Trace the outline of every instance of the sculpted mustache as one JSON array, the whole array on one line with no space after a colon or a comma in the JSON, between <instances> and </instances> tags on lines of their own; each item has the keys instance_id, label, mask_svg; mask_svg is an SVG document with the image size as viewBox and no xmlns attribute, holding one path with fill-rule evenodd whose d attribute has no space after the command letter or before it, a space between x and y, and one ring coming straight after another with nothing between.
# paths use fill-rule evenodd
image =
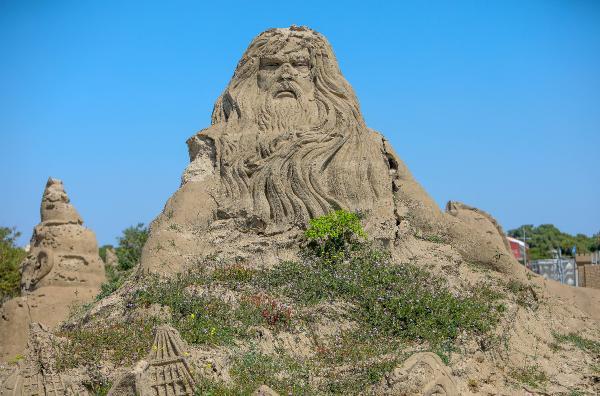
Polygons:
<instances>
[{"instance_id":1,"label":"sculpted mustache","mask_svg":"<svg viewBox=\"0 0 600 396\"><path fill-rule=\"evenodd\" d=\"M289 91L293 92L298 98L300 96L301 92L298 85L295 81L291 80L286 80L284 81L279 83L275 85L274 93L280 92L283 91Z\"/></svg>"}]
</instances>

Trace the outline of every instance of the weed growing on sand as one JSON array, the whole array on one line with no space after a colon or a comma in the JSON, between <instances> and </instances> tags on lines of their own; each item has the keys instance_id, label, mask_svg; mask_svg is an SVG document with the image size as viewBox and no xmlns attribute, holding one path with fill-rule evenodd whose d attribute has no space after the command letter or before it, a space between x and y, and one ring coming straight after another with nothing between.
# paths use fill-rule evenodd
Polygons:
<instances>
[{"instance_id":1,"label":"weed growing on sand","mask_svg":"<svg viewBox=\"0 0 600 396\"><path fill-rule=\"evenodd\" d=\"M571 332L572 333L566 334L553 333L555 340L555 344L550 345L556 350L560 349L560 344L569 343L582 350L595 356L600 356L600 342L587 339L575 333Z\"/></svg>"},{"instance_id":2,"label":"weed growing on sand","mask_svg":"<svg viewBox=\"0 0 600 396\"><path fill-rule=\"evenodd\" d=\"M353 365L359 362L384 355L393 351L397 356L399 351L405 346L403 342L397 339L381 337L377 338L361 329L350 330L345 331L325 345L317 344L316 352L319 359L326 365Z\"/></svg>"},{"instance_id":3,"label":"weed growing on sand","mask_svg":"<svg viewBox=\"0 0 600 396\"><path fill-rule=\"evenodd\" d=\"M443 238L437 235L425 235L427 236L423 236L422 239L434 243L443 243L445 242Z\"/></svg>"},{"instance_id":4,"label":"weed growing on sand","mask_svg":"<svg viewBox=\"0 0 600 396\"><path fill-rule=\"evenodd\" d=\"M537 296L532 286L516 280L511 280L506 283L505 287L508 291L513 294L515 298L515 302L519 305L523 307L528 308L535 310L539 304Z\"/></svg>"},{"instance_id":5,"label":"weed growing on sand","mask_svg":"<svg viewBox=\"0 0 600 396\"><path fill-rule=\"evenodd\" d=\"M99 364L101 360L108 360L117 365L128 366L143 358L147 353L153 341L153 332L156 322L152 320L137 320L127 323L108 323L88 328L77 328L60 331L57 336L66 338L66 343L59 345L61 352L57 359L57 369L60 371L75 367L88 365L92 367Z\"/></svg>"},{"instance_id":6,"label":"weed growing on sand","mask_svg":"<svg viewBox=\"0 0 600 396\"><path fill-rule=\"evenodd\" d=\"M476 379L470 378L467 383L467 385L470 391L475 393L479 391L479 383Z\"/></svg>"},{"instance_id":7,"label":"weed growing on sand","mask_svg":"<svg viewBox=\"0 0 600 396\"><path fill-rule=\"evenodd\" d=\"M229 395L252 394L260 386L265 384L282 394L315 394L309 383L310 365L306 362L298 361L284 354L280 354L276 357L263 354L253 349L247 352L235 356L230 373L233 379L232 384L225 384L221 382L211 381L205 378L200 380L196 390L196 395Z\"/></svg>"},{"instance_id":8,"label":"weed growing on sand","mask_svg":"<svg viewBox=\"0 0 600 396\"><path fill-rule=\"evenodd\" d=\"M214 345L231 344L236 338L248 336L248 328L254 326L265 325L273 329L287 328L291 325L292 317L292 308L265 294L252 294L242 295L238 304L234 305L216 296L194 292L194 286L205 284L211 278L202 271L197 272L179 276L172 280L161 281L158 277L149 279L145 287L137 291L134 300L135 304L145 307L155 304L169 307L171 315L170 321L177 329L185 340L193 344L207 344ZM240 270L235 270L238 275L245 272Z\"/></svg>"},{"instance_id":9,"label":"weed growing on sand","mask_svg":"<svg viewBox=\"0 0 600 396\"><path fill-rule=\"evenodd\" d=\"M248 283L252 278L256 272L256 270L246 267L240 264L233 264L231 265L227 265L216 268L211 275L211 279L217 282L222 283L229 285L240 283Z\"/></svg>"},{"instance_id":10,"label":"weed growing on sand","mask_svg":"<svg viewBox=\"0 0 600 396\"><path fill-rule=\"evenodd\" d=\"M326 384L326 394L360 394L365 391L368 387L380 381L383 376L397 366L400 361L397 357L390 359L385 359L378 361L362 362L353 367L351 376L346 376L334 377L329 378Z\"/></svg>"},{"instance_id":11,"label":"weed growing on sand","mask_svg":"<svg viewBox=\"0 0 600 396\"><path fill-rule=\"evenodd\" d=\"M534 388L543 388L547 384L548 380L547 374L535 366L531 365L523 367L519 368L515 368L510 371L509 376L519 383L524 384L530 386Z\"/></svg>"},{"instance_id":12,"label":"weed growing on sand","mask_svg":"<svg viewBox=\"0 0 600 396\"><path fill-rule=\"evenodd\" d=\"M18 354L8 360L7 363L10 365L14 365L19 364L17 363L25 358L23 354Z\"/></svg>"}]
</instances>

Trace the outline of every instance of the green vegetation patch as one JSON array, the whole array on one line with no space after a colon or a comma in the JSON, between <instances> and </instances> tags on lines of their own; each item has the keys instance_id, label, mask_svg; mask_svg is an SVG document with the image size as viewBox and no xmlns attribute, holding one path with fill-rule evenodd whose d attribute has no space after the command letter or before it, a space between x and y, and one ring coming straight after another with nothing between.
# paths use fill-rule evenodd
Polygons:
<instances>
[{"instance_id":1,"label":"green vegetation patch","mask_svg":"<svg viewBox=\"0 0 600 396\"><path fill-rule=\"evenodd\" d=\"M530 386L534 388L543 388L547 384L548 380L546 373L541 370L537 367L533 365L529 365L529 366L517 368L512 369L509 374L514 380L522 384Z\"/></svg>"},{"instance_id":2,"label":"green vegetation patch","mask_svg":"<svg viewBox=\"0 0 600 396\"><path fill-rule=\"evenodd\" d=\"M250 350L235 357L230 373L233 379L232 384L225 384L221 382L215 382L205 379L201 379L196 390L196 395L228 395L246 395L253 394L261 385L265 384L281 394L318 394L310 385L310 363L296 360L284 354L280 354L276 357L264 354L254 350Z\"/></svg>"},{"instance_id":3,"label":"green vegetation patch","mask_svg":"<svg viewBox=\"0 0 600 396\"><path fill-rule=\"evenodd\" d=\"M308 242L308 246L316 256L333 259L342 257L344 252L356 246L356 241L366 239L367 235L364 231L360 222L360 218L358 214L342 210L338 210L322 216L309 220L309 226L305 232L305 236Z\"/></svg>"},{"instance_id":4,"label":"green vegetation patch","mask_svg":"<svg viewBox=\"0 0 600 396\"><path fill-rule=\"evenodd\" d=\"M146 279L147 285L136 293L134 300L136 304L146 307L155 304L168 307L171 313L171 322L178 330L185 340L193 344L208 344L212 345L231 344L235 338L248 336L248 329L252 326L264 325L276 330L290 328L292 320L292 308L264 293L244 293L236 305L224 301L220 298L202 293L194 293L193 286L204 285L210 278L201 270L197 272L179 276L172 280L162 281L157 278Z\"/></svg>"},{"instance_id":5,"label":"green vegetation patch","mask_svg":"<svg viewBox=\"0 0 600 396\"><path fill-rule=\"evenodd\" d=\"M447 361L460 335L482 335L491 333L505 308L499 302L501 295L486 287L463 293L453 292L442 278L411 264L394 264L387 252L368 243L358 215L343 211L337 211L311 221L305 235L306 240L298 262L286 261L268 269L258 269L238 263L209 262L200 264L196 270L165 281L150 275L127 303L144 309L157 305L168 308L169 317L165 319L178 330L183 338L192 345L225 345L237 347L250 344L250 352L235 355L231 372L233 383L227 384L201 379L198 394L215 395L249 394L264 383L282 394L360 393L400 363L407 345L435 351ZM281 349L266 355L252 347L256 326L264 326L276 332L309 332L314 342L311 358L293 358ZM88 357L80 346L89 341L93 355L109 354L116 362L126 356L119 349L107 347L118 332L113 332L93 340L84 340L89 334L75 332L71 337L72 356ZM347 330L329 337L313 334L314 324L322 319L324 314L334 323L338 318L351 325ZM146 340L140 353L145 354L152 340L142 334L140 338ZM137 356L130 350L127 356Z\"/></svg>"},{"instance_id":6,"label":"green vegetation patch","mask_svg":"<svg viewBox=\"0 0 600 396\"><path fill-rule=\"evenodd\" d=\"M368 333L379 336L394 337L414 341L427 341L432 349L439 351L450 351L453 343L461 333L484 334L492 330L497 323L505 307L494 300L497 296L482 288L466 296L457 295L449 290L443 279L410 264L394 265L390 263L388 254L364 245L340 260L313 258L300 263L286 262L255 277L257 285L281 294L299 304L312 305L325 301L341 300L352 304L356 309L349 313L352 320L368 328Z\"/></svg>"},{"instance_id":7,"label":"green vegetation patch","mask_svg":"<svg viewBox=\"0 0 600 396\"><path fill-rule=\"evenodd\" d=\"M16 246L16 240L21 234L13 228L0 227L0 307L5 300L20 295L20 264L27 254L24 250Z\"/></svg>"},{"instance_id":8,"label":"green vegetation patch","mask_svg":"<svg viewBox=\"0 0 600 396\"><path fill-rule=\"evenodd\" d=\"M573 332L567 334L563 334L553 333L554 338L557 345L554 346L554 349L559 349L560 344L565 343L569 343L582 350L595 356L600 356L600 342L588 339L581 336Z\"/></svg>"},{"instance_id":9,"label":"green vegetation patch","mask_svg":"<svg viewBox=\"0 0 600 396\"><path fill-rule=\"evenodd\" d=\"M57 367L59 371L80 366L89 366L93 367L102 361L107 360L118 366L129 366L146 356L153 342L153 333L157 322L149 320L137 320L126 323L119 323L105 324L88 328L75 328L59 332L58 336L66 338L66 342L58 346L60 353L57 359Z\"/></svg>"},{"instance_id":10,"label":"green vegetation patch","mask_svg":"<svg viewBox=\"0 0 600 396\"><path fill-rule=\"evenodd\" d=\"M117 266L105 266L105 273L107 281L101 285L101 291L96 297L97 301L110 295L123 285L125 281L132 272L134 267L139 263L144 245L148 238L148 230L143 223L139 223L135 226L131 226L122 231L122 236L118 238L118 246L114 248L118 261ZM102 260L106 262L106 250L113 247L110 245L104 245L99 250L99 254Z\"/></svg>"}]
</instances>

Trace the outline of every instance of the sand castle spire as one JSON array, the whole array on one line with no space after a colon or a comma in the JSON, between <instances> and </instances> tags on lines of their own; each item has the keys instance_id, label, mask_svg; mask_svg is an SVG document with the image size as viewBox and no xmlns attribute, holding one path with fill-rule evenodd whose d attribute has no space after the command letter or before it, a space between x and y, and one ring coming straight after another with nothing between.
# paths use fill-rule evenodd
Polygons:
<instances>
[{"instance_id":1,"label":"sand castle spire","mask_svg":"<svg viewBox=\"0 0 600 396\"><path fill-rule=\"evenodd\" d=\"M61 180L49 177L44 191L40 211L42 223L43 222L83 224L83 220L75 208L70 202L70 200L64 188L63 182Z\"/></svg>"}]
</instances>

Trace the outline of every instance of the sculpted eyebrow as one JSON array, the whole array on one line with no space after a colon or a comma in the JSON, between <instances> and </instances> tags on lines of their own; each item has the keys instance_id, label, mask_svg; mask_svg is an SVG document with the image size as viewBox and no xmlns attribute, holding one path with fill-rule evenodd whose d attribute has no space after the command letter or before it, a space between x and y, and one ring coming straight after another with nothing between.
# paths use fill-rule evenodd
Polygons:
<instances>
[{"instance_id":1,"label":"sculpted eyebrow","mask_svg":"<svg viewBox=\"0 0 600 396\"><path fill-rule=\"evenodd\" d=\"M304 56L293 56L289 59L292 61L299 62L304 62L308 63L309 62L309 58Z\"/></svg>"},{"instance_id":2,"label":"sculpted eyebrow","mask_svg":"<svg viewBox=\"0 0 600 396\"><path fill-rule=\"evenodd\" d=\"M261 63L266 62L279 62L283 63L284 61L285 60L281 57L275 56L265 56L260 59Z\"/></svg>"}]
</instances>

